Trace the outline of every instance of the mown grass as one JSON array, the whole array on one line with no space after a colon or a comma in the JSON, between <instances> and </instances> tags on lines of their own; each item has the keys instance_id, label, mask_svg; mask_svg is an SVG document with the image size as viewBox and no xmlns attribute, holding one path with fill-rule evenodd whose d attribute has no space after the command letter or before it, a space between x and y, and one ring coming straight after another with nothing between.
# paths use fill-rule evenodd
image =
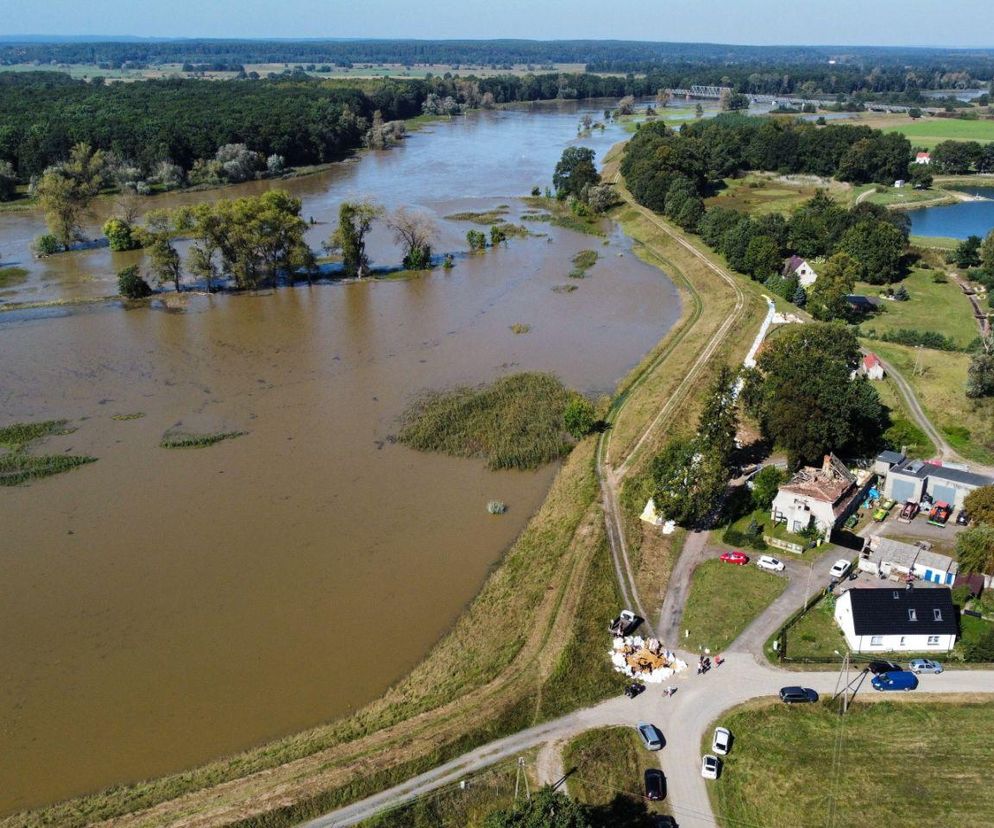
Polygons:
<instances>
[{"instance_id":1,"label":"mown grass","mask_svg":"<svg viewBox=\"0 0 994 828\"><path fill-rule=\"evenodd\" d=\"M834 618L834 602L829 597L812 607L793 625L787 631L783 655L791 659L813 659L831 658L837 650L842 652L846 646L844 637Z\"/></svg>"},{"instance_id":2,"label":"mown grass","mask_svg":"<svg viewBox=\"0 0 994 828\"><path fill-rule=\"evenodd\" d=\"M504 377L489 385L476 388L459 387L450 391L429 394L412 405L405 416L405 424L399 435L400 442L418 450L441 452L455 456L485 458L491 469L532 469L565 456L573 445L563 428L563 414L572 394L555 376L539 373L519 373Z\"/></svg>"},{"instance_id":3,"label":"mown grass","mask_svg":"<svg viewBox=\"0 0 994 828\"><path fill-rule=\"evenodd\" d=\"M573 268L568 274L570 278L579 279L585 278L586 272L596 264L598 257L597 251L587 249L579 252L572 258Z\"/></svg>"},{"instance_id":4,"label":"mown grass","mask_svg":"<svg viewBox=\"0 0 994 828\"><path fill-rule=\"evenodd\" d=\"M618 795L642 806L644 787L643 775L646 768L659 768L656 755L647 751L641 744L634 727L608 727L588 731L568 742L563 751L563 765L567 773L570 796L582 803L596 806L611 803ZM651 803L654 813L665 813L661 803Z\"/></svg>"},{"instance_id":5,"label":"mown grass","mask_svg":"<svg viewBox=\"0 0 994 828\"><path fill-rule=\"evenodd\" d=\"M10 287L21 284L27 279L29 271L24 268L11 266L11 267L0 268L0 289Z\"/></svg>"},{"instance_id":6,"label":"mown grass","mask_svg":"<svg viewBox=\"0 0 994 828\"><path fill-rule=\"evenodd\" d=\"M946 118L929 118L910 122L906 124L884 128L884 132L898 132L906 136L914 146L920 146L930 149L945 140L988 142L994 141L994 120L966 120Z\"/></svg>"},{"instance_id":7,"label":"mown grass","mask_svg":"<svg viewBox=\"0 0 994 828\"><path fill-rule=\"evenodd\" d=\"M826 706L754 703L725 714L715 723L729 728L737 738L718 781L708 784L712 802L724 826L761 825L770 828L799 828L824 825L830 816L834 825L922 824L940 826L994 826L994 787L989 784L990 747L989 734L994 723L994 702L909 701L854 704L845 718Z\"/></svg>"},{"instance_id":8,"label":"mown grass","mask_svg":"<svg viewBox=\"0 0 994 828\"><path fill-rule=\"evenodd\" d=\"M958 285L938 271L927 268L915 268L901 283L910 295L908 301L883 301L881 310L862 323L861 329L868 334L871 330L876 336L902 329L909 329L935 332L947 337L962 349L966 347L978 337L978 330L971 303ZM863 283L856 283L855 293L873 296L881 291L881 287ZM935 282L936 277L941 277L945 281Z\"/></svg>"},{"instance_id":9,"label":"mown grass","mask_svg":"<svg viewBox=\"0 0 994 828\"><path fill-rule=\"evenodd\" d=\"M180 448L201 448L211 446L223 441L236 438L244 435L248 432L240 431L219 432L207 434L193 434L175 431L164 434L160 442L160 447L173 449Z\"/></svg>"},{"instance_id":10,"label":"mown grass","mask_svg":"<svg viewBox=\"0 0 994 828\"><path fill-rule=\"evenodd\" d=\"M994 399L969 400L964 393L970 357L966 354L914 348L872 340L868 346L896 368L911 386L930 419L943 434L954 449L965 458L984 463L994 463Z\"/></svg>"},{"instance_id":11,"label":"mown grass","mask_svg":"<svg viewBox=\"0 0 994 828\"><path fill-rule=\"evenodd\" d=\"M694 570L681 626L690 631L690 636L685 642L689 650L708 649L713 653L720 652L729 646L735 638L779 596L788 585L785 578L761 570L752 565L736 566L716 560L707 560Z\"/></svg>"}]
</instances>

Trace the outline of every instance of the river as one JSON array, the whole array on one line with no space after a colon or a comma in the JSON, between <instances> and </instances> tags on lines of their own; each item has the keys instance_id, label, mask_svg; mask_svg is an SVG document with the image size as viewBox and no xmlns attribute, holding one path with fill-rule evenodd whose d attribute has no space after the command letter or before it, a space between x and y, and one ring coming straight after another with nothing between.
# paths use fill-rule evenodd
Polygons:
<instances>
[{"instance_id":1,"label":"river","mask_svg":"<svg viewBox=\"0 0 994 828\"><path fill-rule=\"evenodd\" d=\"M911 232L916 235L965 239L972 234L984 238L994 227L994 187L961 187L957 189L975 196L977 200L958 202L954 204L931 207L910 211Z\"/></svg>"},{"instance_id":2,"label":"river","mask_svg":"<svg viewBox=\"0 0 994 828\"><path fill-rule=\"evenodd\" d=\"M47 440L43 450L93 454L99 461L73 472L0 491L0 813L31 807L113 784L173 772L348 713L382 693L408 671L450 626L544 497L555 471L489 473L482 462L414 452L392 441L403 409L423 389L486 381L511 370L547 370L590 395L607 393L671 327L680 312L676 289L659 271L641 262L617 229L603 239L535 223L537 233L413 281L317 284L252 295L193 296L128 311L114 304L0 313L0 423L66 417L77 431ZM430 126L391 151L366 153L320 174L279 183L303 199L303 213L317 222L308 240L315 246L328 235L341 199L365 194L388 206L417 205L439 216L507 204L512 222L526 209L518 197L547 182L583 111L603 112L604 101L476 113ZM0 213L0 246L6 262L28 267L28 279L0 296L5 301L69 299L114 293L114 272L135 257L101 249L32 261L27 246L44 228L37 212ZM195 431L242 429L247 435L200 451L159 449L161 434L176 425ZM211 192L156 197L155 208L263 190L265 182ZM439 251L463 251L469 223L441 220ZM573 254L595 247L601 258L582 282L566 278ZM381 227L371 238L373 264L396 265L399 253ZM581 139L600 154L625 135L617 126ZM493 518L484 507L494 497L509 504L508 514ZM514 322L533 326L525 335L511 333ZM579 286L572 294L552 291L566 282Z\"/></svg>"}]
</instances>

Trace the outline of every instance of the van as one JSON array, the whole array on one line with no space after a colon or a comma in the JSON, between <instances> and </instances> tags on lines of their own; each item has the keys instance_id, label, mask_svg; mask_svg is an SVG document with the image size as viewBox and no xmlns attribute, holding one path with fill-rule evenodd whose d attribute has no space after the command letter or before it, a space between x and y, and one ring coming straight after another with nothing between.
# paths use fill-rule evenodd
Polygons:
<instances>
[{"instance_id":1,"label":"van","mask_svg":"<svg viewBox=\"0 0 994 828\"><path fill-rule=\"evenodd\" d=\"M899 691L897 690L910 691L916 689L919 683L918 679L915 674L909 671L900 670L884 673L874 676L871 682L874 689L880 691Z\"/></svg>"}]
</instances>

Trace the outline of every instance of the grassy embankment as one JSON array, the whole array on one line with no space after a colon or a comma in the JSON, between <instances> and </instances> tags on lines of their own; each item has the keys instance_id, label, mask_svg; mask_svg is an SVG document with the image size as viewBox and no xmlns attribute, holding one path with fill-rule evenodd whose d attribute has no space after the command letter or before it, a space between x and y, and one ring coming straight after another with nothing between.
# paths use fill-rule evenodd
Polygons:
<instances>
[{"instance_id":1,"label":"grassy embankment","mask_svg":"<svg viewBox=\"0 0 994 828\"><path fill-rule=\"evenodd\" d=\"M704 647L712 652L721 652L768 606L783 592L787 585L785 578L761 570L751 565L735 566L716 560L707 560L695 569L681 625L690 632L690 637L684 644L689 651Z\"/></svg>"},{"instance_id":2,"label":"grassy embankment","mask_svg":"<svg viewBox=\"0 0 994 828\"><path fill-rule=\"evenodd\" d=\"M631 816L646 811L657 814L670 813L665 801L646 803L644 799L644 771L649 768L659 768L657 756L644 748L634 728L608 727L589 731L571 740L563 749L563 765L568 775L567 782L570 796L583 803L602 809L614 808L619 815ZM619 820L618 824L631 825L630 821Z\"/></svg>"},{"instance_id":3,"label":"grassy embankment","mask_svg":"<svg viewBox=\"0 0 994 828\"><path fill-rule=\"evenodd\" d=\"M856 703L845 718L826 706L783 706L770 701L747 704L724 715L715 723L729 728L737 738L725 762L720 780L708 784L711 800L721 825L761 825L770 828L801 828L824 825L828 819L835 825L905 824L994 826L994 789L988 783L989 733L994 722L994 702L924 696L899 702Z\"/></svg>"},{"instance_id":4,"label":"grassy embankment","mask_svg":"<svg viewBox=\"0 0 994 828\"><path fill-rule=\"evenodd\" d=\"M53 420L33 423L16 423L0 429L0 486L14 486L28 481L61 473L95 461L95 457L68 454L38 455L28 453L28 449L47 437L71 434L76 428L67 427L67 420Z\"/></svg>"},{"instance_id":5,"label":"grassy embankment","mask_svg":"<svg viewBox=\"0 0 994 828\"><path fill-rule=\"evenodd\" d=\"M593 467L594 439L582 441L564 463L545 502L458 622L410 676L354 716L176 775L116 788L0 822L3 826L79 825L116 816L120 825L157 825L195 814L202 825L241 820L241 825L288 825L389 786L483 742L594 701L621 688L600 645L604 620L618 605ZM618 388L624 401L629 385L635 385L642 417L656 411L669 397L692 359L727 314L729 303L724 285L697 260L674 246L674 258L686 264L690 276L671 266L666 272L709 300L693 314L685 307L684 319ZM682 388L672 420L686 422L703 378ZM664 242L661 234L632 215L627 223L660 249ZM646 248L641 254L658 263L663 260ZM623 408L627 430L638 427ZM531 205L555 209L544 198Z\"/></svg>"}]
</instances>

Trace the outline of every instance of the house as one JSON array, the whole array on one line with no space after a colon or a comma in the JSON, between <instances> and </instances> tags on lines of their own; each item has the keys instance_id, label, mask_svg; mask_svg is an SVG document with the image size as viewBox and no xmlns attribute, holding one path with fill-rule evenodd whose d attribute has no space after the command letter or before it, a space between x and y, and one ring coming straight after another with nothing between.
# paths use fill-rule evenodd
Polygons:
<instances>
[{"instance_id":1,"label":"house","mask_svg":"<svg viewBox=\"0 0 994 828\"><path fill-rule=\"evenodd\" d=\"M894 467L902 463L908 458L901 452L886 450L880 453L876 458L874 462L873 470L880 478L885 478L888 472Z\"/></svg>"},{"instance_id":2,"label":"house","mask_svg":"<svg viewBox=\"0 0 994 828\"><path fill-rule=\"evenodd\" d=\"M856 588L845 591L836 602L834 617L852 651L861 653L904 652L912 653L949 652L953 649L958 631L957 616L949 588L898 589L891 587L878 588Z\"/></svg>"},{"instance_id":3,"label":"house","mask_svg":"<svg viewBox=\"0 0 994 828\"><path fill-rule=\"evenodd\" d=\"M958 564L950 557L932 552L928 543L910 544L879 536L873 536L862 551L858 563L859 570L884 578L903 579L910 575L923 581L950 586L954 585L958 572Z\"/></svg>"},{"instance_id":4,"label":"house","mask_svg":"<svg viewBox=\"0 0 994 828\"><path fill-rule=\"evenodd\" d=\"M851 294L844 297L852 310L858 313L869 313L878 310L882 304L882 300L877 297L873 297Z\"/></svg>"},{"instance_id":5,"label":"house","mask_svg":"<svg viewBox=\"0 0 994 828\"><path fill-rule=\"evenodd\" d=\"M935 502L945 502L956 508L962 508L966 496L974 490L983 486L994 484L994 478L974 473L962 468L919 460L906 460L891 468L887 473L883 489L885 496L898 502L912 501L919 502L926 494Z\"/></svg>"},{"instance_id":6,"label":"house","mask_svg":"<svg viewBox=\"0 0 994 828\"><path fill-rule=\"evenodd\" d=\"M878 356L872 353L867 353L862 360L862 372L869 380L883 380L885 375L884 368Z\"/></svg>"},{"instance_id":7,"label":"house","mask_svg":"<svg viewBox=\"0 0 994 828\"><path fill-rule=\"evenodd\" d=\"M794 275L798 277L800 286L807 288L814 284L817 279L817 274L811 266L806 261L797 255L793 255L786 261L783 272L783 277L788 277Z\"/></svg>"},{"instance_id":8,"label":"house","mask_svg":"<svg viewBox=\"0 0 994 828\"><path fill-rule=\"evenodd\" d=\"M923 152L917 152L915 158L915 164L922 165L927 165L931 163L930 153L922 151Z\"/></svg>"},{"instance_id":9,"label":"house","mask_svg":"<svg viewBox=\"0 0 994 828\"><path fill-rule=\"evenodd\" d=\"M795 533L802 532L813 524L824 538L856 508L873 475L864 473L862 482L836 457L831 454L825 456L822 467L803 467L786 483L780 486L772 505L771 515L773 522L786 524L788 530Z\"/></svg>"}]
</instances>

